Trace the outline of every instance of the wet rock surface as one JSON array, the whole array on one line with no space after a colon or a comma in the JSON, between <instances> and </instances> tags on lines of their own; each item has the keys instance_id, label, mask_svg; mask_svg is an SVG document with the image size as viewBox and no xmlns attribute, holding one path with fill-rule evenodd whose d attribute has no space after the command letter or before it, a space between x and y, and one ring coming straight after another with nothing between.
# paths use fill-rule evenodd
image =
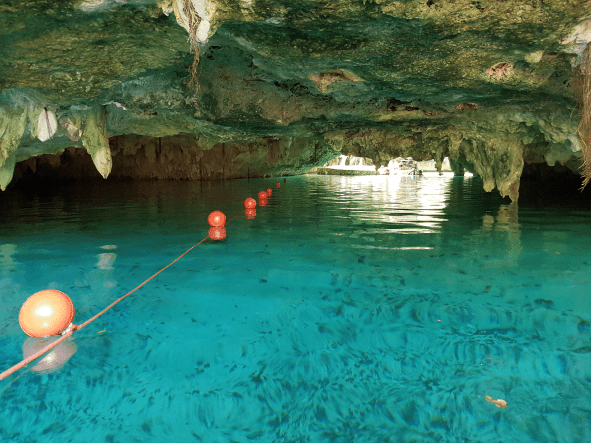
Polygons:
<instances>
[{"instance_id":1,"label":"wet rock surface","mask_svg":"<svg viewBox=\"0 0 591 443\"><path fill-rule=\"evenodd\" d=\"M394 1L388 0L337 2L320 1L194 0L154 1L74 0L62 2L8 0L0 6L0 188L5 189L14 178L27 177L71 161L69 171L52 171L55 176L120 178L175 178L198 179L248 177L302 173L341 154L371 158L378 167L393 158L411 156L418 160L450 158L452 169L459 174L466 170L482 176L483 188L517 200L524 164L558 165L579 174L582 147L576 132L581 118L575 89L581 56L591 37L584 1ZM87 168L84 149L95 169Z\"/></svg>"}]
</instances>

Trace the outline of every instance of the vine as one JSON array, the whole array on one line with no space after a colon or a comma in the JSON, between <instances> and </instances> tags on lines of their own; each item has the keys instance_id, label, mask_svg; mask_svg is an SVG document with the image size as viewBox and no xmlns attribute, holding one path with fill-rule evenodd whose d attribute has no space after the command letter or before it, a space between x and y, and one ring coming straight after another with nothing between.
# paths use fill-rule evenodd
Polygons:
<instances>
[{"instance_id":1,"label":"vine","mask_svg":"<svg viewBox=\"0 0 591 443\"><path fill-rule=\"evenodd\" d=\"M582 55L579 66L580 78L579 90L580 94L580 105L581 119L577 131L581 145L582 157L582 163L581 168L583 179L581 190L583 190L591 180L591 44L588 44Z\"/></svg>"},{"instance_id":2,"label":"vine","mask_svg":"<svg viewBox=\"0 0 591 443\"><path fill-rule=\"evenodd\" d=\"M199 28L203 19L197 11L195 5L192 0L175 0L173 3L173 8L177 21L182 27L186 29L189 35L189 40L191 51L195 54L193 62L189 69L190 75L190 80L189 84L195 88L195 96L199 93L198 67L200 63L200 49Z\"/></svg>"},{"instance_id":3,"label":"vine","mask_svg":"<svg viewBox=\"0 0 591 443\"><path fill-rule=\"evenodd\" d=\"M197 30L201 22L201 19L197 13L191 1L192 0L184 0L183 8L188 21L189 33L189 41L192 50L195 54L193 62L190 68L191 79L190 84L195 87L195 93L197 94L199 90L199 85L197 73L197 69L200 62L200 58L199 41L197 37Z\"/></svg>"}]
</instances>

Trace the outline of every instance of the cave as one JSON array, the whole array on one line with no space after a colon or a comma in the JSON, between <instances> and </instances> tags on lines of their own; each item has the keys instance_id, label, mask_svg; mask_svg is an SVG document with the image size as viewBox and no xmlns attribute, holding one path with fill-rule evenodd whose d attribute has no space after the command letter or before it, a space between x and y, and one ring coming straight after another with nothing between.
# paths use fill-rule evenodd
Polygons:
<instances>
[{"instance_id":1,"label":"cave","mask_svg":"<svg viewBox=\"0 0 591 443\"><path fill-rule=\"evenodd\" d=\"M412 157L418 160L450 158L458 174L466 170L481 177L484 191L495 191L517 202L524 167L529 180L540 164L558 168L562 176L565 167L586 184L587 108L590 72L586 49L591 33L582 2L544 1L363 1L332 3L324 1L145 1L73 0L59 3L42 1L6 2L0 13L4 39L0 69L0 186L4 191L12 181L43 179L172 179L207 180L303 174L342 154L370 158L377 166L397 157ZM89 158L98 172L90 171Z\"/></svg>"},{"instance_id":2,"label":"cave","mask_svg":"<svg viewBox=\"0 0 591 443\"><path fill-rule=\"evenodd\" d=\"M591 307L589 211L591 168L591 19L588 1L577 0L4 0L0 6L0 346L1 441L5 443L70 441L131 442L459 442L579 443L591 440Z\"/></svg>"}]
</instances>

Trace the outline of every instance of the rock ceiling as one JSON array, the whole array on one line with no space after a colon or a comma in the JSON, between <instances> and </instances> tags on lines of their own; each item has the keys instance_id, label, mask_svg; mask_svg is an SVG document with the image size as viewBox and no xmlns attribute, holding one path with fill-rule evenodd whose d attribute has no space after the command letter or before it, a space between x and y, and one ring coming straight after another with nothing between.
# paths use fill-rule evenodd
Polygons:
<instances>
[{"instance_id":1,"label":"rock ceiling","mask_svg":"<svg viewBox=\"0 0 591 443\"><path fill-rule=\"evenodd\" d=\"M63 0L5 0L0 6L0 188L5 189L12 179L15 165L49 154L59 154L72 147L85 148L103 178L116 171L118 155L130 176L144 168L138 158L164 157L182 166L186 178L203 178L215 162L222 163L225 178L301 172L340 153L371 157L377 165L397 156L439 159L449 156L456 171L469 170L482 176L485 191L497 188L502 195L517 199L523 164L562 164L577 172L581 162L581 145L576 135L580 118L576 85L581 57L591 37L591 12L587 1L543 0L345 0L333 1L311 0ZM145 171L144 177L171 177L175 175Z\"/></svg>"}]
</instances>

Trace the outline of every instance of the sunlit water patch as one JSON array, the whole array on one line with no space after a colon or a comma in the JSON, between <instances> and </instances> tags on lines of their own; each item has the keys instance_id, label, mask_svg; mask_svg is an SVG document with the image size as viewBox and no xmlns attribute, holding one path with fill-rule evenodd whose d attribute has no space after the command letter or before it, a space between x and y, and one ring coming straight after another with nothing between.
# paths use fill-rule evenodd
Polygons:
<instances>
[{"instance_id":1,"label":"sunlit water patch","mask_svg":"<svg viewBox=\"0 0 591 443\"><path fill-rule=\"evenodd\" d=\"M17 323L22 301L38 290L52 288L67 292L76 306L75 323L81 323L133 288L207 235L207 214L217 208L228 215L227 239L220 242L207 241L92 324L74 334L75 354L59 371L37 374L31 366L0 382L0 437L3 442L145 442L192 441L215 442L591 442L591 307L589 211L568 206L545 209L513 205L493 194L482 193L480 180L443 177L305 177L290 178L276 190L273 179L211 183L136 183L63 186L34 194L8 193L0 195L3 222L0 226L0 337L2 370L21 360L25 337ZM254 220L245 219L242 201L271 186L275 190L266 207L258 207ZM486 400L485 396L506 401L506 409Z\"/></svg>"}]
</instances>

